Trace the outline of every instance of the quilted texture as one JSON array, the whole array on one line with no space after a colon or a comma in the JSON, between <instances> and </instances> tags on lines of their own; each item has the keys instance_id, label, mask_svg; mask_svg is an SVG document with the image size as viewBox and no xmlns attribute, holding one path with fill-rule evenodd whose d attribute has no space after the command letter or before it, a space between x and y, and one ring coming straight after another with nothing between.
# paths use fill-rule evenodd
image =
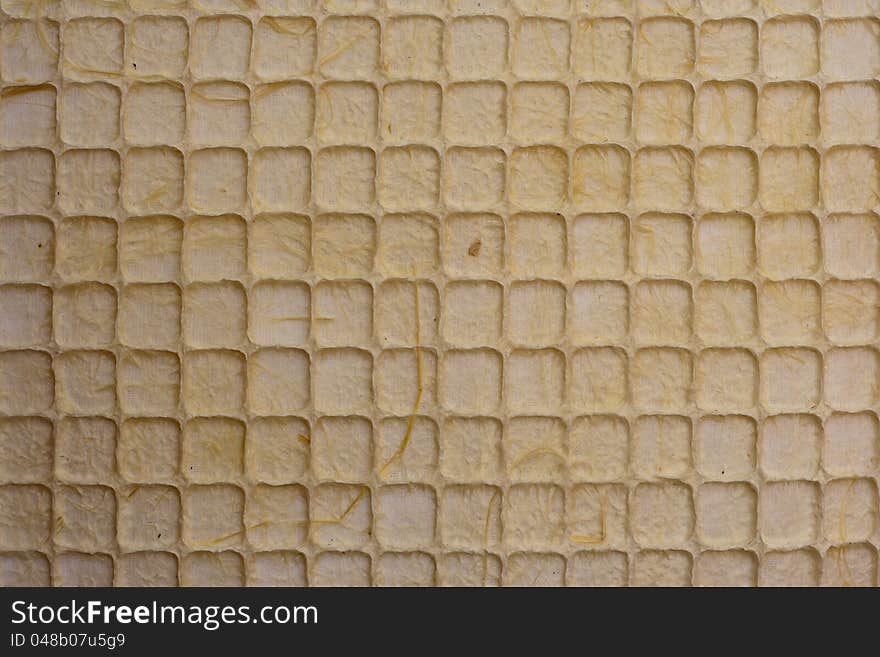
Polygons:
<instances>
[{"instance_id":1,"label":"quilted texture","mask_svg":"<svg viewBox=\"0 0 880 657\"><path fill-rule=\"evenodd\" d=\"M877 346L880 260L880 24L875 0L1 0L0 21L0 579L4 585L877 585L880 358Z\"/></svg>"}]
</instances>

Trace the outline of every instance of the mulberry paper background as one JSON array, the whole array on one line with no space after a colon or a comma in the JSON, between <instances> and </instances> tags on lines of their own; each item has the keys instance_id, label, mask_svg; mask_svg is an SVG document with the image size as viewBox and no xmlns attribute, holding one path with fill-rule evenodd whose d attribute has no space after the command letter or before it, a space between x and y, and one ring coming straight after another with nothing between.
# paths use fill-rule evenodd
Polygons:
<instances>
[{"instance_id":1,"label":"mulberry paper background","mask_svg":"<svg viewBox=\"0 0 880 657\"><path fill-rule=\"evenodd\" d=\"M877 352L880 176L880 4L875 0L195 0L1 0L0 33L0 579L4 585L877 585L880 357Z\"/></svg>"}]
</instances>

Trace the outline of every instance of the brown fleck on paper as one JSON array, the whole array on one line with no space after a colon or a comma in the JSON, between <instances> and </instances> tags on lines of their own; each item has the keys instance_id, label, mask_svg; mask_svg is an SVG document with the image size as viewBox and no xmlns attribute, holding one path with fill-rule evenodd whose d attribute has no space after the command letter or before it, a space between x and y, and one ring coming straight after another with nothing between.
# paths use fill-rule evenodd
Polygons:
<instances>
[{"instance_id":1,"label":"brown fleck on paper","mask_svg":"<svg viewBox=\"0 0 880 657\"><path fill-rule=\"evenodd\" d=\"M0 0L0 576L4 585L877 585L880 358L877 351L880 256L880 25L878 0Z\"/></svg>"}]
</instances>

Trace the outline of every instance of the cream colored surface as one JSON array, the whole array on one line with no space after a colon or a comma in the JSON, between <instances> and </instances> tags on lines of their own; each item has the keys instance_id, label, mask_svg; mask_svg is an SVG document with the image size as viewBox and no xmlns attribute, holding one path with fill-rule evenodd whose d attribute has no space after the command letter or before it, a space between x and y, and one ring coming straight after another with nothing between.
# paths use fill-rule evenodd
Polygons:
<instances>
[{"instance_id":1,"label":"cream colored surface","mask_svg":"<svg viewBox=\"0 0 880 657\"><path fill-rule=\"evenodd\" d=\"M880 358L878 351L880 140L880 3L865 0L0 0L0 578L3 584L106 585L877 585Z\"/></svg>"}]
</instances>

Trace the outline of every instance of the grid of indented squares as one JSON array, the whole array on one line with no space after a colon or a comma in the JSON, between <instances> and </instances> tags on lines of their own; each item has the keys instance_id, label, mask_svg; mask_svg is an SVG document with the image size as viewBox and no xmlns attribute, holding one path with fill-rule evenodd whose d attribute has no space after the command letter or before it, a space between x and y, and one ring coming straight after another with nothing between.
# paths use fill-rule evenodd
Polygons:
<instances>
[{"instance_id":1,"label":"grid of indented squares","mask_svg":"<svg viewBox=\"0 0 880 657\"><path fill-rule=\"evenodd\" d=\"M876 585L878 552L878 323L880 114L878 0L157 0L2 0L0 139L0 572L3 584L582 585Z\"/></svg>"}]
</instances>

